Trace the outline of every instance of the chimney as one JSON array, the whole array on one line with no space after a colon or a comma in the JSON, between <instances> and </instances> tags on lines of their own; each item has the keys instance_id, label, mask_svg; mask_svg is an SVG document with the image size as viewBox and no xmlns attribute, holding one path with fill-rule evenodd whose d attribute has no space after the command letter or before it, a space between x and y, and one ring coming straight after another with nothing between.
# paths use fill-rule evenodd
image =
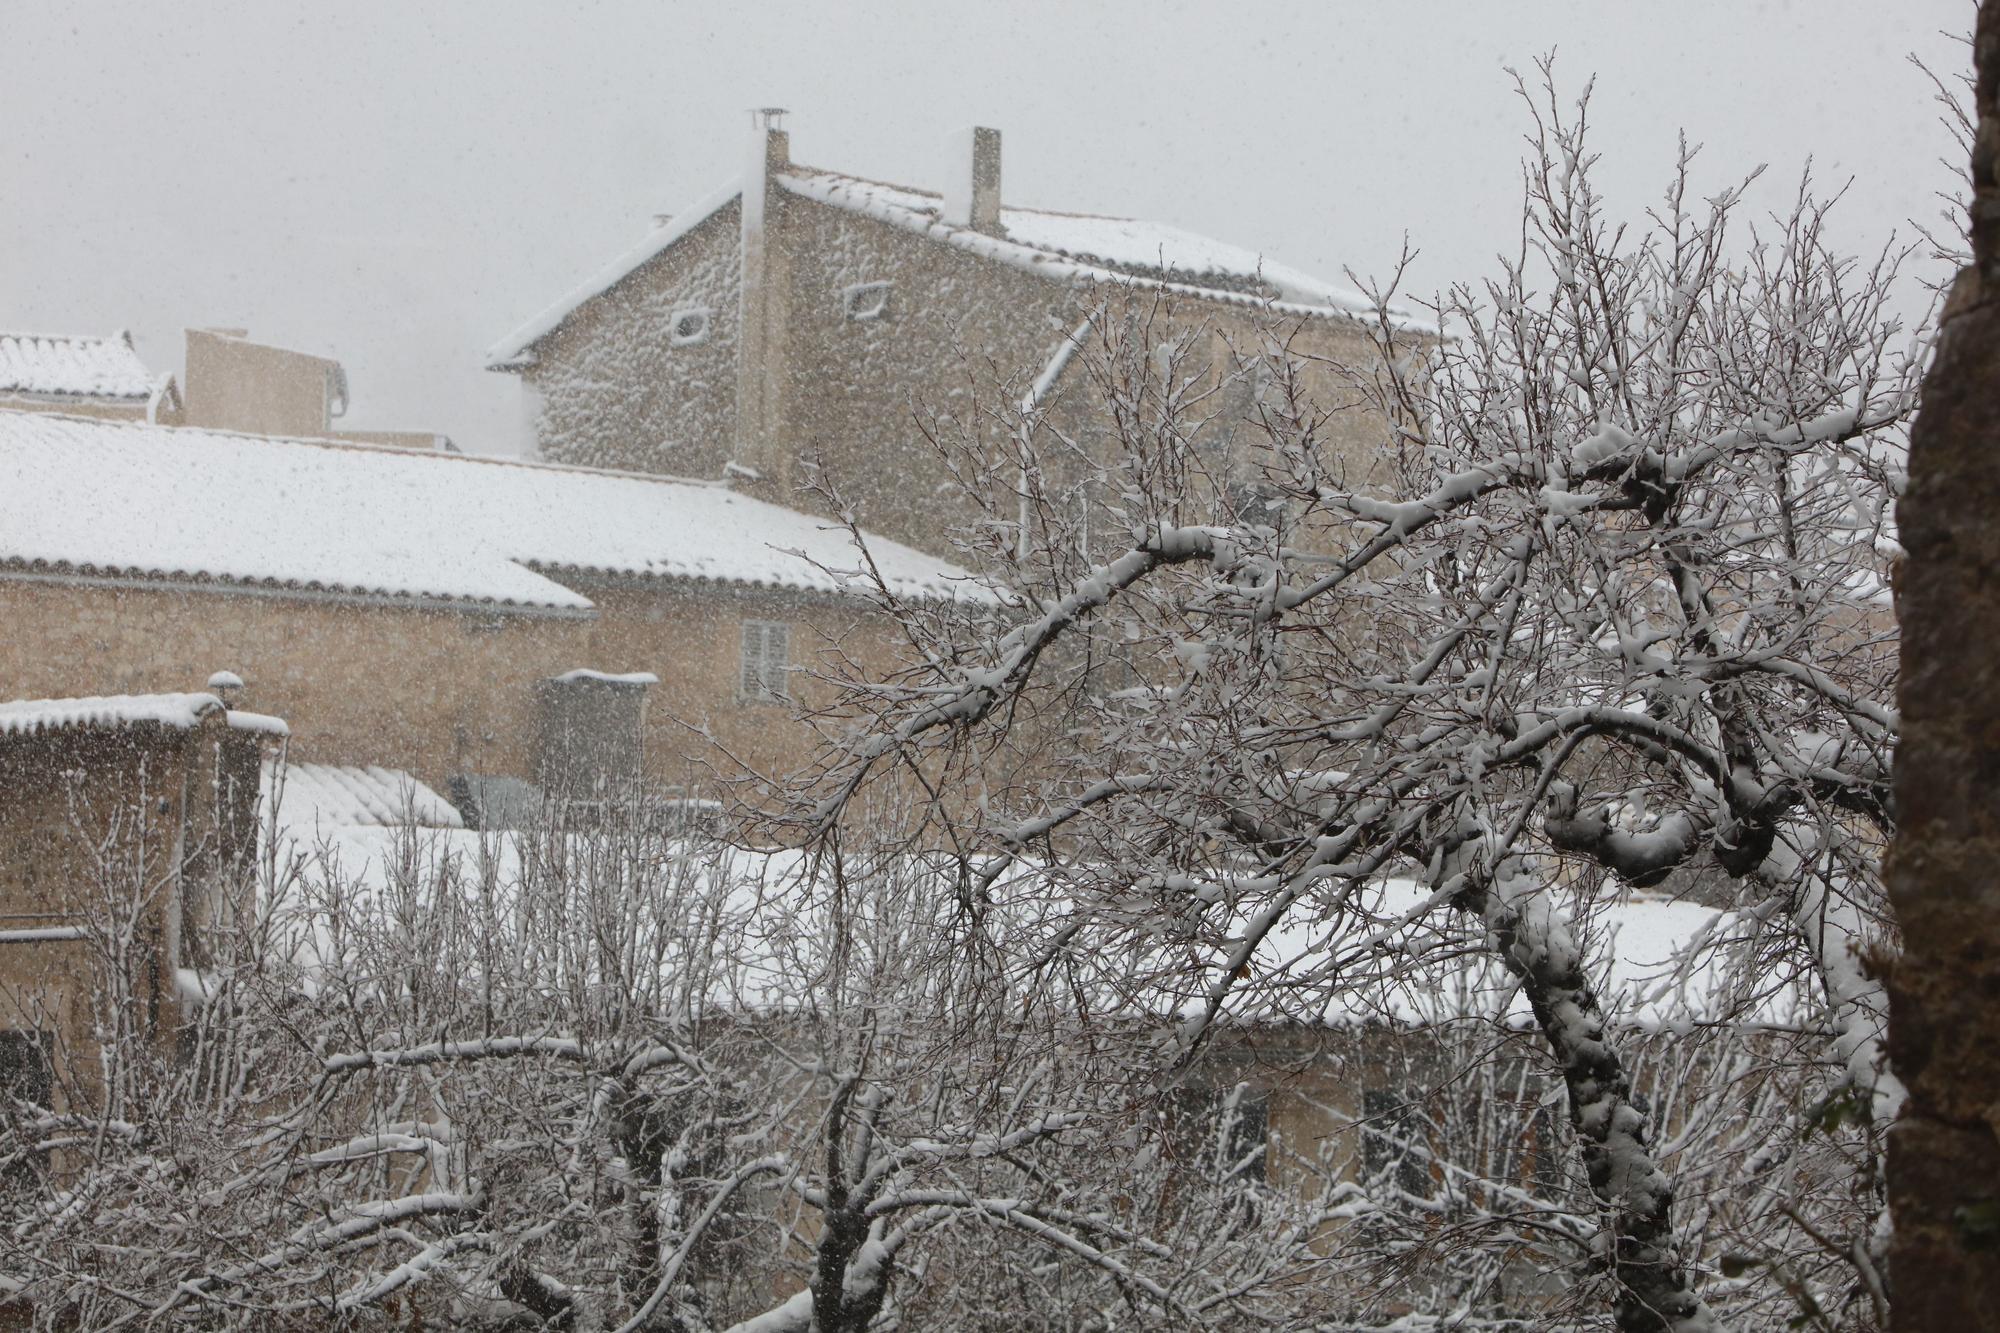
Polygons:
<instances>
[{"instance_id":1,"label":"chimney","mask_svg":"<svg viewBox=\"0 0 2000 1333\"><path fill-rule=\"evenodd\" d=\"M772 244L769 226L775 176L790 164L789 135L779 127L785 110L771 107L754 109L741 195L741 235L740 326L737 362L737 419L731 471L763 479L781 498L791 484L782 420L782 387L785 365L789 257L781 244Z\"/></svg>"},{"instance_id":2,"label":"chimney","mask_svg":"<svg viewBox=\"0 0 2000 1333\"><path fill-rule=\"evenodd\" d=\"M991 235L1001 235L1001 131L986 127L967 127L948 135L948 168L943 195L942 220L952 225L967 227Z\"/></svg>"},{"instance_id":3,"label":"chimney","mask_svg":"<svg viewBox=\"0 0 2000 1333\"><path fill-rule=\"evenodd\" d=\"M235 708L242 698L245 688L245 683L242 677L232 671L224 669L213 672L206 682L207 691L217 696L226 708Z\"/></svg>"}]
</instances>

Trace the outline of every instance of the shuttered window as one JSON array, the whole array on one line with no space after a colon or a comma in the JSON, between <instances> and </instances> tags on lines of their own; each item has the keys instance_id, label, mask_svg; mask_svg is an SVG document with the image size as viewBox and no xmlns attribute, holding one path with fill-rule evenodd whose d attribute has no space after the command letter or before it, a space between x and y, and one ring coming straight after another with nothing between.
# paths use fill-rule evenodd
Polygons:
<instances>
[{"instance_id":1,"label":"shuttered window","mask_svg":"<svg viewBox=\"0 0 2000 1333\"><path fill-rule=\"evenodd\" d=\"M782 702L788 699L789 643L789 626L782 622L744 621L742 629L739 693L745 701Z\"/></svg>"}]
</instances>

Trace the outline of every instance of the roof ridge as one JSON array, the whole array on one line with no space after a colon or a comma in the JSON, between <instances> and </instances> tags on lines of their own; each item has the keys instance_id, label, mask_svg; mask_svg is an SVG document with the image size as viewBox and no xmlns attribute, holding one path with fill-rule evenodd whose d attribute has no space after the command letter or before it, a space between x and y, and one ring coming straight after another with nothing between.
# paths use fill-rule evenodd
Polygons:
<instances>
[{"instance_id":1,"label":"roof ridge","mask_svg":"<svg viewBox=\"0 0 2000 1333\"><path fill-rule=\"evenodd\" d=\"M816 166L795 161L785 164L785 171L798 171L850 180L942 202L943 193L918 186L863 176L853 172ZM1155 222L1129 214L1114 214L1047 208L1030 205L1011 204L1002 200L1001 212L1031 213L1041 216L1085 219L1116 222L1144 223L1148 225L1172 227L1185 231L1176 224ZM1032 242L1018 242L1036 249L1053 250L1053 247L1037 245Z\"/></svg>"},{"instance_id":2,"label":"roof ridge","mask_svg":"<svg viewBox=\"0 0 2000 1333\"><path fill-rule=\"evenodd\" d=\"M88 341L104 343L116 343L132 348L129 331L120 330L107 334L51 333L14 329L0 329L0 338L30 338L51 341Z\"/></svg>"},{"instance_id":3,"label":"roof ridge","mask_svg":"<svg viewBox=\"0 0 2000 1333\"><path fill-rule=\"evenodd\" d=\"M0 421L19 420L32 425L56 420L95 428L174 433L256 441L263 444L306 446L367 456L393 455L456 463L497 465L546 472L602 476L728 492L740 495L726 479L709 479L584 466L523 457L466 453L360 441L267 434L184 424L177 425L122 418L109 418L64 412L19 412L0 407Z\"/></svg>"},{"instance_id":4,"label":"roof ridge","mask_svg":"<svg viewBox=\"0 0 2000 1333\"><path fill-rule=\"evenodd\" d=\"M941 192L927 190L921 187L867 177L851 172L815 166L794 161L787 161L779 172L800 171L827 176L834 176L864 184L877 186L942 202L943 196Z\"/></svg>"}]
</instances>

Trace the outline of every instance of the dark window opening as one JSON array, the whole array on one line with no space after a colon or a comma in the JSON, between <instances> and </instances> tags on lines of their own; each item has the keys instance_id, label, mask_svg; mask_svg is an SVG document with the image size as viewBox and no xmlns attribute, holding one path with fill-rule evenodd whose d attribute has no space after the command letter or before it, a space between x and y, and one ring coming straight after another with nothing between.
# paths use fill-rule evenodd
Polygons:
<instances>
[{"instance_id":1,"label":"dark window opening","mask_svg":"<svg viewBox=\"0 0 2000 1333\"><path fill-rule=\"evenodd\" d=\"M53 1074L47 1034L33 1031L0 1031L0 1105L12 1110L11 1103L24 1102L46 1109L53 1094Z\"/></svg>"},{"instance_id":2,"label":"dark window opening","mask_svg":"<svg viewBox=\"0 0 2000 1333\"><path fill-rule=\"evenodd\" d=\"M539 786L561 801L600 800L622 795L639 779L642 769L646 693L653 678L644 674L615 677L580 669L538 684L540 730L535 777Z\"/></svg>"},{"instance_id":3,"label":"dark window opening","mask_svg":"<svg viewBox=\"0 0 2000 1333\"><path fill-rule=\"evenodd\" d=\"M670 344L674 346L696 345L706 341L710 330L712 311L706 307L691 307L674 311L670 320Z\"/></svg>"},{"instance_id":4,"label":"dark window opening","mask_svg":"<svg viewBox=\"0 0 2000 1333\"><path fill-rule=\"evenodd\" d=\"M1423 1117L1419 1108L1394 1091L1370 1088L1363 1093L1364 1122L1361 1132L1362 1165L1365 1180L1371 1184L1387 1177L1396 1189L1412 1196L1429 1197L1432 1183L1428 1153L1422 1130Z\"/></svg>"},{"instance_id":5,"label":"dark window opening","mask_svg":"<svg viewBox=\"0 0 2000 1333\"><path fill-rule=\"evenodd\" d=\"M1175 1156L1182 1168L1210 1180L1264 1183L1268 1177L1269 1093L1243 1082L1226 1088L1190 1087L1178 1091L1169 1107L1169 1131Z\"/></svg>"}]
</instances>

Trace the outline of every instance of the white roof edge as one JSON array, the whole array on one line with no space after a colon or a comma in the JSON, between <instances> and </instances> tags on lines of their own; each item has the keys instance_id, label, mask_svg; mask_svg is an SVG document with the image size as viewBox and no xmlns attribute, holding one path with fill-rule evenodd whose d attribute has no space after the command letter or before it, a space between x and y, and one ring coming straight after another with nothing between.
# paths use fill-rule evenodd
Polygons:
<instances>
[{"instance_id":1,"label":"white roof edge","mask_svg":"<svg viewBox=\"0 0 2000 1333\"><path fill-rule=\"evenodd\" d=\"M225 716L229 727L234 730L257 733L279 738L289 737L290 733L289 726L283 719L270 715L242 710L230 709Z\"/></svg>"},{"instance_id":2,"label":"white roof edge","mask_svg":"<svg viewBox=\"0 0 2000 1333\"><path fill-rule=\"evenodd\" d=\"M649 234L642 242L615 258L538 315L487 349L484 359L486 370L513 370L526 363L529 349L558 328L582 304L605 291L669 248L738 197L742 191L741 177L732 179L679 213L665 226Z\"/></svg>"},{"instance_id":3,"label":"white roof edge","mask_svg":"<svg viewBox=\"0 0 2000 1333\"><path fill-rule=\"evenodd\" d=\"M652 686L660 683L659 677L652 672L642 671L611 673L589 668L575 668L550 677L551 681L565 683L588 681L615 685L638 686Z\"/></svg>"},{"instance_id":4,"label":"white roof edge","mask_svg":"<svg viewBox=\"0 0 2000 1333\"><path fill-rule=\"evenodd\" d=\"M0 703L0 735L35 735L47 731L80 728L98 729L153 724L187 731L209 716L227 711L217 695L201 692L120 695L107 695L15 700Z\"/></svg>"},{"instance_id":5,"label":"white roof edge","mask_svg":"<svg viewBox=\"0 0 2000 1333\"><path fill-rule=\"evenodd\" d=\"M230 729L278 737L289 736L289 727L282 719L265 714L229 709L219 697L209 692L183 692L0 701L0 735L33 735L44 731L74 728L105 728L153 723L183 730L194 728L209 717L220 715Z\"/></svg>"},{"instance_id":6,"label":"white roof edge","mask_svg":"<svg viewBox=\"0 0 2000 1333\"><path fill-rule=\"evenodd\" d=\"M871 182L819 169L779 173L774 179L791 194L888 223L1017 269L1059 281L1114 284L1184 295L1262 310L1277 315L1335 319L1364 325L1373 322L1374 311L1364 304L1346 306L1285 301L1183 281L1134 274L1089 263L1056 252L955 225L884 199L864 198L847 184L867 185ZM1439 331L1433 324L1390 309L1390 327L1402 331L1435 336Z\"/></svg>"}]
</instances>

